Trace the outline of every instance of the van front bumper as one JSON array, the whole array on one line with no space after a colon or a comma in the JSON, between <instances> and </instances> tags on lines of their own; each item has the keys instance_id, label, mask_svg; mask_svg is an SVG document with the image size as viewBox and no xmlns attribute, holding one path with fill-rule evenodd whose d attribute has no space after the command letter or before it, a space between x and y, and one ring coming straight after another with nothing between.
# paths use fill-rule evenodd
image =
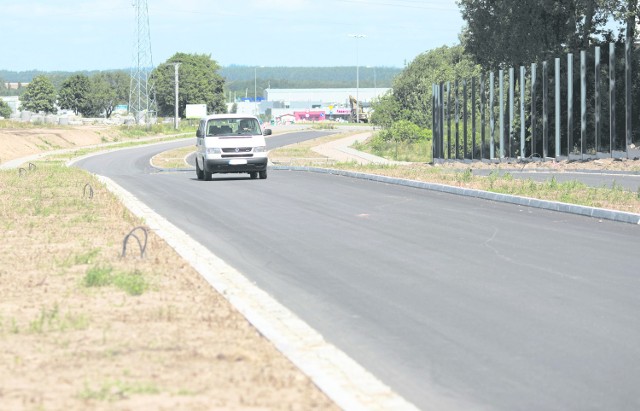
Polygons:
<instances>
[{"instance_id":1,"label":"van front bumper","mask_svg":"<svg viewBox=\"0 0 640 411\"><path fill-rule=\"evenodd\" d=\"M214 159L206 159L204 163L205 169L207 172L214 173L240 173L264 171L267 169L268 158L264 157L260 157L258 158L236 158Z\"/></svg>"}]
</instances>

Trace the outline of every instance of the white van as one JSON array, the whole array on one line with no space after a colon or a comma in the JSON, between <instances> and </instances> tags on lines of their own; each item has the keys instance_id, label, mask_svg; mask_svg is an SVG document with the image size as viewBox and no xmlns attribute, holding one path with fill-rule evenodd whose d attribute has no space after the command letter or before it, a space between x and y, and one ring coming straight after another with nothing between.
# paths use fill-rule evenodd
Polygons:
<instances>
[{"instance_id":1,"label":"white van","mask_svg":"<svg viewBox=\"0 0 640 411\"><path fill-rule=\"evenodd\" d=\"M262 130L260 123L255 116L236 114L217 114L201 118L197 132L196 153L196 173L198 180L211 181L213 173L248 173L253 180L259 176L262 180L267 178L267 150L264 136L271 135L271 129Z\"/></svg>"}]
</instances>

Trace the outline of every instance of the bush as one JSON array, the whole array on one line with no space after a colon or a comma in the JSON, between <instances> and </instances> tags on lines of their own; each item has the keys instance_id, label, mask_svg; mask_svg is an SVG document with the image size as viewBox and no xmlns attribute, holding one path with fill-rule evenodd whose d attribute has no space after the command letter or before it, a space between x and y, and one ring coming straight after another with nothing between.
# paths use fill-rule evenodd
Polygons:
<instances>
[{"instance_id":1,"label":"bush","mask_svg":"<svg viewBox=\"0 0 640 411\"><path fill-rule=\"evenodd\" d=\"M396 142L413 143L423 141L430 141L432 138L432 130L424 129L407 120L401 120L392 124L390 128L384 130L380 133L380 137L386 142L392 141Z\"/></svg>"},{"instance_id":2,"label":"bush","mask_svg":"<svg viewBox=\"0 0 640 411\"><path fill-rule=\"evenodd\" d=\"M6 118L4 119L9 119L12 113L12 111L10 107L5 101L1 100L0 101L0 116Z\"/></svg>"}]
</instances>

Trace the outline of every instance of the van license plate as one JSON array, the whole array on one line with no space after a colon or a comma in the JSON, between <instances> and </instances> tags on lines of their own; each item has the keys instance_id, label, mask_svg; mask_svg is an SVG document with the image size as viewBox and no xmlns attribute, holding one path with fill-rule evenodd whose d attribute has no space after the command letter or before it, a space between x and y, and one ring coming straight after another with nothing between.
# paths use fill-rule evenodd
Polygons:
<instances>
[{"instance_id":1,"label":"van license plate","mask_svg":"<svg viewBox=\"0 0 640 411\"><path fill-rule=\"evenodd\" d=\"M233 160L229 160L229 165L245 165L247 164L247 160L243 159L231 159Z\"/></svg>"}]
</instances>

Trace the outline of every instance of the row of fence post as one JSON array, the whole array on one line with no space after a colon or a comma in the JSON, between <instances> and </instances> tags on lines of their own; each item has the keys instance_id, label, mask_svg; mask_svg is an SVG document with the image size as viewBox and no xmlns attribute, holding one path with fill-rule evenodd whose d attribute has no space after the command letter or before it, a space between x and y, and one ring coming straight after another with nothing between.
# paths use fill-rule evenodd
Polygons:
<instances>
[{"instance_id":1,"label":"row of fence post","mask_svg":"<svg viewBox=\"0 0 640 411\"><path fill-rule=\"evenodd\" d=\"M471 78L471 148L468 139L468 81L464 79L433 84L432 106L433 110L433 140L432 153L434 159L496 159L496 142L499 159L510 158L531 158L541 156L543 160L549 158L549 133L550 129L549 108L549 65L546 60L542 64L542 147L539 153L538 118L538 66L533 62L528 79L525 66L520 67L519 77L520 99L519 104L520 142L518 151L512 144L517 132L514 128L515 122L515 73L513 67L508 69L508 103L505 99L504 69L498 71L498 133L496 137L495 100L495 73L490 71L487 94L485 74L480 74L479 85L480 103L476 102L476 78ZM562 113L561 101L561 58L555 58L554 71L554 151L552 155L555 159L575 157L574 148L574 125L573 54L568 53L566 63L566 110ZM602 147L601 122L602 100L600 91L601 83L601 47L594 47L594 99L593 106L594 116L593 147L596 157ZM615 145L619 143L616 128L616 102L615 43L609 43L609 76L609 144L608 155L614 158ZM586 50L580 52L580 127L579 158L584 159L588 141L587 120L587 67ZM625 45L625 125L624 152L629 158L629 149L632 143L631 49L628 41ZM476 112L480 108L480 144L477 145ZM562 129L566 129L566 156L562 155L561 138ZM525 106L526 87L527 79L529 83L530 108ZM527 137L526 113L529 109L529 132ZM527 155L526 142L528 136L530 141L529 155ZM506 118L505 107L508 107L508 130L505 123ZM463 123L462 137L460 133L460 119ZM486 123L487 107L489 114L489 124ZM563 113L567 124L561 124ZM486 131L489 131L489 138L486 142ZM445 122L446 126L446 147L445 142Z\"/></svg>"}]
</instances>

